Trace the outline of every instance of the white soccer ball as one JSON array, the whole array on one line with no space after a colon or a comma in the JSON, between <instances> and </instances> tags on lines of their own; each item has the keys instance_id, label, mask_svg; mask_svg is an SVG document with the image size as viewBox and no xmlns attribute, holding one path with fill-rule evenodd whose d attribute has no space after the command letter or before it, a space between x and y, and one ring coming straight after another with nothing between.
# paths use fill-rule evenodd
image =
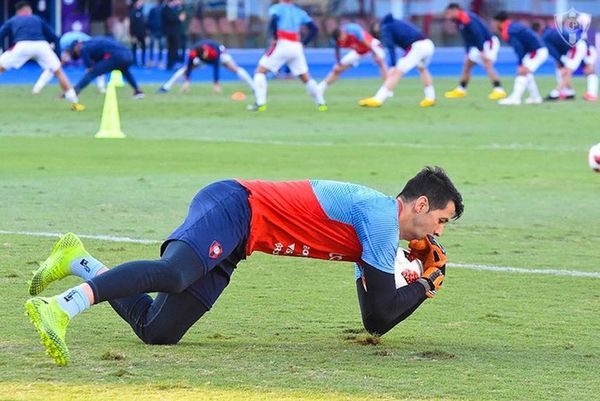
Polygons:
<instances>
[{"instance_id":1,"label":"white soccer ball","mask_svg":"<svg viewBox=\"0 0 600 401\"><path fill-rule=\"evenodd\" d=\"M421 261L417 259L411 260L409 258L409 251L406 250L399 247L397 253L395 260L395 272L394 270L396 288L401 288L415 281L422 276L423 268Z\"/></svg>"},{"instance_id":2,"label":"white soccer ball","mask_svg":"<svg viewBox=\"0 0 600 401\"><path fill-rule=\"evenodd\" d=\"M588 160L590 168L596 172L600 173L600 142L599 144L595 145L590 148L588 156Z\"/></svg>"}]
</instances>

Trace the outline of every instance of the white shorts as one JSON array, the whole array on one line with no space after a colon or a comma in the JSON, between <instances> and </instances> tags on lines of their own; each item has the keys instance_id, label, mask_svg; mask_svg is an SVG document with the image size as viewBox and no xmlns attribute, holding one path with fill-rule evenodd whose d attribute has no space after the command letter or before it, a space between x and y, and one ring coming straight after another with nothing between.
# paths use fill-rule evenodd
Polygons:
<instances>
[{"instance_id":1,"label":"white shorts","mask_svg":"<svg viewBox=\"0 0 600 401\"><path fill-rule=\"evenodd\" d=\"M297 41L291 41L283 39L278 39L273 47L268 50L266 54L263 55L259 61L259 66L263 67L275 73L285 64L288 66L293 75L298 76L308 72L308 67L305 56L302 43Z\"/></svg>"},{"instance_id":2,"label":"white shorts","mask_svg":"<svg viewBox=\"0 0 600 401\"><path fill-rule=\"evenodd\" d=\"M48 69L54 72L61 67L61 62L50 46L48 42L39 40L41 41L18 41L13 48L0 55L0 66L7 70L12 69L17 69L21 67L28 61L32 59L38 63L43 70Z\"/></svg>"},{"instance_id":3,"label":"white shorts","mask_svg":"<svg viewBox=\"0 0 600 401\"><path fill-rule=\"evenodd\" d=\"M483 53L487 59L491 60L493 64L497 59L498 52L500 48L500 44L499 40L497 36L492 36L492 38L483 44L483 50L481 51L476 47L470 47L468 51L468 59L477 64L482 65L481 53Z\"/></svg>"},{"instance_id":4,"label":"white shorts","mask_svg":"<svg viewBox=\"0 0 600 401\"><path fill-rule=\"evenodd\" d=\"M406 73L416 67L421 68L426 68L430 63L435 50L435 47L433 43L430 39L423 39L413 43L409 51L401 58L397 61L396 66L402 73Z\"/></svg>"},{"instance_id":5,"label":"white shorts","mask_svg":"<svg viewBox=\"0 0 600 401\"><path fill-rule=\"evenodd\" d=\"M587 45L582 39L576 43L576 45L569 50L565 55L561 56L560 60L564 67L572 71L574 71L579 67L585 56L587 51Z\"/></svg>"},{"instance_id":6,"label":"white shorts","mask_svg":"<svg viewBox=\"0 0 600 401\"><path fill-rule=\"evenodd\" d=\"M534 56L530 53L526 54L522 59L522 65L528 69L533 73L547 60L548 56L548 50L545 46L536 50Z\"/></svg>"},{"instance_id":7,"label":"white shorts","mask_svg":"<svg viewBox=\"0 0 600 401\"><path fill-rule=\"evenodd\" d=\"M592 45L587 44L587 47L586 51L586 55L584 56L583 61L585 65L595 65L597 61L598 55L597 48Z\"/></svg>"},{"instance_id":8,"label":"white shorts","mask_svg":"<svg viewBox=\"0 0 600 401\"><path fill-rule=\"evenodd\" d=\"M379 40L373 38L371 45L371 50L372 52L360 54L355 50L352 50L342 57L340 61L340 65L350 65L355 67L360 64L361 59L372 53L376 56L382 59L385 59L385 52Z\"/></svg>"}]
</instances>

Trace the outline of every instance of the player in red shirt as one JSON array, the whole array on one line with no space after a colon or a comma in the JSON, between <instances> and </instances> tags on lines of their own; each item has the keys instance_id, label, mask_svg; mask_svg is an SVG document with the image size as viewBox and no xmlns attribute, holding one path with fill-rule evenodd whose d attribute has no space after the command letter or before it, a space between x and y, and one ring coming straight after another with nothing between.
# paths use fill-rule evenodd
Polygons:
<instances>
[{"instance_id":1,"label":"player in red shirt","mask_svg":"<svg viewBox=\"0 0 600 401\"><path fill-rule=\"evenodd\" d=\"M87 252L75 234L67 234L59 240L50 256L35 273L30 286L30 295L39 295L51 282L75 274L87 281L54 297L33 297L24 305L48 352L58 365L65 365L70 358L65 339L67 325L74 316L95 304L108 300L118 314L128 322L141 340L150 344L176 344L189 328L209 310L228 284L237 264L255 251L279 255L354 262L356 287L364 326L371 333L382 335L413 313L424 300L435 295L444 279L446 259L445 252L433 237L442 235L446 223L461 216L463 209L462 197L442 169L427 167L409 181L397 197L388 196L364 186L334 181L312 180L282 182L231 180L216 182L200 190L191 202L187 218L161 245L161 260L127 262L110 270ZM423 261L422 277L402 274L410 284L396 288L396 257L401 253L400 240L410 241L411 256ZM159 292L154 300L148 292Z\"/></svg>"}]
</instances>

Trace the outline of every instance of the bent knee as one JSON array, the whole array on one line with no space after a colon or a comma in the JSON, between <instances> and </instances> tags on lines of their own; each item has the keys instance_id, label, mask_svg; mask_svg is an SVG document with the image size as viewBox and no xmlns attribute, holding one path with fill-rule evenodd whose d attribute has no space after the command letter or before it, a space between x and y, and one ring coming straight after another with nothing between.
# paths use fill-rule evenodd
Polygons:
<instances>
[{"instance_id":1,"label":"bent knee","mask_svg":"<svg viewBox=\"0 0 600 401\"><path fill-rule=\"evenodd\" d=\"M146 344L151 345L175 345L180 341L181 337L173 336L166 333L158 333L156 334L145 335L140 337L142 341Z\"/></svg>"},{"instance_id":2,"label":"bent knee","mask_svg":"<svg viewBox=\"0 0 600 401\"><path fill-rule=\"evenodd\" d=\"M380 315L373 315L363 318L363 325L366 331L373 335L378 335L380 336L388 332L391 328L390 323L384 316Z\"/></svg>"}]
</instances>

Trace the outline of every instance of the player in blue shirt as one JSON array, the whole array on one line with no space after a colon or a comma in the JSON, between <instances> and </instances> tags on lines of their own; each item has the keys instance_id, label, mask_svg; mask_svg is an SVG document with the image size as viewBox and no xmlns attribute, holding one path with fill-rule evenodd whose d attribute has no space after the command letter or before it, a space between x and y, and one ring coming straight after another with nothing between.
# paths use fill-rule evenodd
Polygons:
<instances>
[{"instance_id":1,"label":"player in blue shirt","mask_svg":"<svg viewBox=\"0 0 600 401\"><path fill-rule=\"evenodd\" d=\"M26 301L26 310L49 353L60 366L69 363L69 353L65 338L67 325L74 316L95 304L107 301L146 344L176 344L190 327L210 309L229 283L237 264L255 251L278 255L355 263L355 283L364 327L371 333L382 335L412 314L427 298L435 295L444 280L446 253L433 237L442 235L446 224L463 213L462 197L442 169L428 167L409 180L398 196L387 196L375 190L356 184L318 180L288 181L283 182L232 180L216 182L199 191L191 202L187 218L161 245L161 260L128 262L110 270L87 252L75 234L67 234L56 244L51 255L35 273L30 286L30 295L37 295L54 281L70 275L76 275L88 281L55 297L48 298L36 297ZM423 263L423 274L410 274L398 264L398 256L405 253L400 247L400 240L409 241L410 255ZM402 275L406 282L397 284L396 275ZM154 300L147 292L160 292Z\"/></svg>"},{"instance_id":2,"label":"player in blue shirt","mask_svg":"<svg viewBox=\"0 0 600 401\"><path fill-rule=\"evenodd\" d=\"M98 37L85 41L76 41L71 44L69 52L73 59L77 59L81 58L86 69L86 73L75 86L75 90L79 93L96 77L109 73L114 70L120 70L126 80L134 90L134 98L141 99L145 96L138 86L136 81L129 69L133 62L133 58L131 52L128 48L111 38L105 37Z\"/></svg>"},{"instance_id":3,"label":"player in blue shirt","mask_svg":"<svg viewBox=\"0 0 600 401\"><path fill-rule=\"evenodd\" d=\"M424 36L414 25L394 18L390 13L381 20L380 24L373 26L373 36L380 36L382 43L388 50L390 68L385 82L374 96L360 100L359 105L365 107L380 107L393 93L394 89L402 77L411 70L416 67L419 71L424 88L424 98L420 103L420 107L429 107L435 105L436 100L432 77L428 70L428 66L435 51L435 47L432 41ZM405 52L403 57L396 61L396 47L402 48Z\"/></svg>"},{"instance_id":4,"label":"player in blue shirt","mask_svg":"<svg viewBox=\"0 0 600 401\"><path fill-rule=\"evenodd\" d=\"M265 111L267 107L267 82L266 73L270 71L275 74L284 65L288 66L292 74L299 77L305 85L308 92L315 102L319 111L326 111L327 107L315 80L310 77L308 67L303 49L318 34L318 28L308 14L289 0L282 0L277 4L270 6L268 12L270 17L269 30L273 37L271 46L260 59L254 75L254 84L255 104L248 106L249 111ZM301 31L304 26L308 32L304 37L301 37Z\"/></svg>"},{"instance_id":5,"label":"player in blue shirt","mask_svg":"<svg viewBox=\"0 0 600 401\"><path fill-rule=\"evenodd\" d=\"M463 10L457 3L450 3L447 7L445 13L445 18L455 23L464 41L466 52L463 70L460 83L456 88L451 91L445 93L445 98L460 98L465 97L467 93L466 89L471 77L471 71L474 65L478 64L484 67L493 85L493 90L487 97L492 100L498 100L504 98L507 94L501 85L500 80L494 66L500 46L498 38L493 34L483 19L473 12Z\"/></svg>"},{"instance_id":6,"label":"player in blue shirt","mask_svg":"<svg viewBox=\"0 0 600 401\"><path fill-rule=\"evenodd\" d=\"M190 87L190 77L193 69L200 67L204 64L211 65L213 70L213 90L217 93L221 93L221 88L219 82L220 70L221 64L234 73L253 90L253 80L244 68L238 66L233 59L224 46L213 40L205 39L195 43L189 50L187 59L188 59L186 66L182 67L174 73L172 77L158 89L159 94L168 92L175 83L183 76L185 80L180 90L182 93L188 91Z\"/></svg>"},{"instance_id":7,"label":"player in blue shirt","mask_svg":"<svg viewBox=\"0 0 600 401\"><path fill-rule=\"evenodd\" d=\"M551 101L569 99L575 99L575 93L572 87L572 77L573 73L581 64L586 54L588 47L585 40L579 39L573 46L569 43L567 38L556 29L546 29L542 35L542 39L545 45L556 64L558 85L545 99Z\"/></svg>"},{"instance_id":8,"label":"player in blue shirt","mask_svg":"<svg viewBox=\"0 0 600 401\"><path fill-rule=\"evenodd\" d=\"M494 28L503 40L511 45L516 53L518 64L517 75L511 95L497 102L501 105L520 105L522 96L527 89L529 92L529 97L524 101L528 104L539 104L543 101L534 78L534 73L546 60L548 56L548 49L544 47L540 39L535 32L521 23L510 20L506 12L500 12L494 18Z\"/></svg>"},{"instance_id":9,"label":"player in blue shirt","mask_svg":"<svg viewBox=\"0 0 600 401\"><path fill-rule=\"evenodd\" d=\"M62 69L60 60L50 46L49 42L53 42L58 49L59 39L48 25L40 17L33 15L31 6L28 2L22 1L15 4L16 15L5 22L0 28L0 43L4 43L4 37L9 36L15 45L0 55L0 74L7 70L20 68L31 59L36 61L42 69L50 69L57 78L66 98L71 104L71 109L75 111L84 111L84 106L80 104L76 93Z\"/></svg>"}]
</instances>

